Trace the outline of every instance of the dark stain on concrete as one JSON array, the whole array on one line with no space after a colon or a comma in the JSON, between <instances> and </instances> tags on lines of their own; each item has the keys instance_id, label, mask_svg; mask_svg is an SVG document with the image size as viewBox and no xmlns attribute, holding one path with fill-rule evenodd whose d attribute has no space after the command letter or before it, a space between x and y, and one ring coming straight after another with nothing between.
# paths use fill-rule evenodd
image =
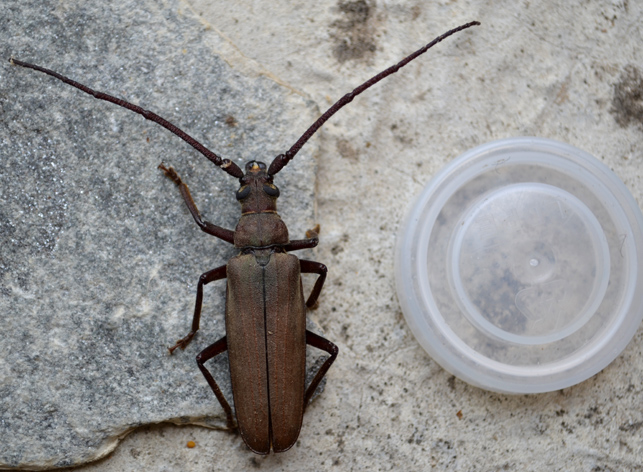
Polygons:
<instances>
[{"instance_id":1,"label":"dark stain on concrete","mask_svg":"<svg viewBox=\"0 0 643 472\"><path fill-rule=\"evenodd\" d=\"M614 87L611 112L618 124L622 127L626 127L632 124L638 124L643 127L643 75L639 69L633 65L626 65L618 80Z\"/></svg>"},{"instance_id":2,"label":"dark stain on concrete","mask_svg":"<svg viewBox=\"0 0 643 472\"><path fill-rule=\"evenodd\" d=\"M366 61L374 55L376 48L374 20L374 8L368 0L339 0L337 7L341 17L329 25L335 31L330 35L334 40L333 54L339 63L343 63L347 61Z\"/></svg>"}]
</instances>

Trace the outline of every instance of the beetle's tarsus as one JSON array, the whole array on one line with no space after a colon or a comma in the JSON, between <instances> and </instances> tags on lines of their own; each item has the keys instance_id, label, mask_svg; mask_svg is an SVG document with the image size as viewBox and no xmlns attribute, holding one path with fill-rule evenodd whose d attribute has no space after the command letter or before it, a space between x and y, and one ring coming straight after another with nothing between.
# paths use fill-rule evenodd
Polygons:
<instances>
[{"instance_id":1,"label":"beetle's tarsus","mask_svg":"<svg viewBox=\"0 0 643 472\"><path fill-rule=\"evenodd\" d=\"M168 349L170 353L170 355L172 355L176 349L180 347L180 348L184 350L185 349L185 345L182 344L180 339L174 346L170 347L168 347Z\"/></svg>"},{"instance_id":2,"label":"beetle's tarsus","mask_svg":"<svg viewBox=\"0 0 643 472\"><path fill-rule=\"evenodd\" d=\"M177 186L181 185L182 181L181 179L176 172L172 166L168 168L162 163L157 167L164 172L166 176L172 180Z\"/></svg>"},{"instance_id":3,"label":"beetle's tarsus","mask_svg":"<svg viewBox=\"0 0 643 472\"><path fill-rule=\"evenodd\" d=\"M179 339L173 347L167 348L169 349L171 355L178 347L185 351L185 349L195 335L195 332L190 332L188 335L183 338Z\"/></svg>"},{"instance_id":4,"label":"beetle's tarsus","mask_svg":"<svg viewBox=\"0 0 643 472\"><path fill-rule=\"evenodd\" d=\"M318 236L320 232L320 226L319 224L315 224L317 225L313 228L306 231L306 238L311 239L318 238Z\"/></svg>"},{"instance_id":5,"label":"beetle's tarsus","mask_svg":"<svg viewBox=\"0 0 643 472\"><path fill-rule=\"evenodd\" d=\"M319 301L317 300L310 306L306 305L309 310L316 310L319 306Z\"/></svg>"}]
</instances>

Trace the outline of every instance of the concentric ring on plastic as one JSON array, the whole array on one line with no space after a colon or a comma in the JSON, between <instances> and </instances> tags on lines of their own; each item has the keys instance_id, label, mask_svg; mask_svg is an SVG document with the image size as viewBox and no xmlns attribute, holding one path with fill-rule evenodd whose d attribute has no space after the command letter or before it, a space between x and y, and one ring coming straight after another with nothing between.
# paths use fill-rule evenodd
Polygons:
<instances>
[{"instance_id":1,"label":"concentric ring on plastic","mask_svg":"<svg viewBox=\"0 0 643 472\"><path fill-rule=\"evenodd\" d=\"M400 232L396 250L396 281L399 300L407 321L420 344L444 368L464 381L485 389L509 393L531 393L551 391L574 385L598 373L619 355L635 333L643 317L643 216L634 198L614 173L592 156L572 146L547 139L522 137L491 142L466 152L443 169L428 184L411 209Z\"/></svg>"}]
</instances>

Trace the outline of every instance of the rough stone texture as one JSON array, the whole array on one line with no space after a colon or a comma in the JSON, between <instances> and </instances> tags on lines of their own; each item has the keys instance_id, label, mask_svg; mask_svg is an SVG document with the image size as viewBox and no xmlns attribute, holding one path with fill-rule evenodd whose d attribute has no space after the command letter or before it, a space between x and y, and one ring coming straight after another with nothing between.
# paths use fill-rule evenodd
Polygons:
<instances>
[{"instance_id":1,"label":"rough stone texture","mask_svg":"<svg viewBox=\"0 0 643 472\"><path fill-rule=\"evenodd\" d=\"M224 281L206 289L201 331L186 351L170 357L166 348L189 331L198 275L224 263L236 250L198 230L173 183L156 166L161 162L174 166L188 184L205 218L233 230L240 210L234 196L238 183L172 134L137 115L91 97L42 74L8 64L10 56L37 63L150 108L186 130L215 151L241 165L252 157L269 162L299 137L292 123L312 121L318 113L313 103L247 66L243 74L228 62L224 52L231 47L193 13L176 2L123 2L109 7L99 2L1 2L0 89L0 280L1 284L0 425L0 466L36 468L73 465L93 460L109 452L128 431L141 425L168 421L216 426L225 425L222 411L194 362L195 354L223 335ZM313 227L314 142L275 180L283 195L282 214L294 238L302 238L306 227ZM227 364L223 358L213 364L228 394Z\"/></svg>"},{"instance_id":2,"label":"rough stone texture","mask_svg":"<svg viewBox=\"0 0 643 472\"><path fill-rule=\"evenodd\" d=\"M330 372L326 391L307 411L298 446L279 456L258 457L248 452L239 437L220 431L164 425L145 427L127 437L109 458L79 469L85 471L242 470L252 468L286 471L321 470L602 471L643 470L643 414L640 407L643 379L643 331L639 330L626 350L603 372L572 388L541 395L511 396L487 392L467 385L443 370L420 349L404 321L395 296L392 272L395 234L412 199L441 167L467 149L490 140L512 136L535 135L567 142L590 152L613 169L640 203L643 199L643 128L640 121L643 5L630 1L569 3L564 1L526 2L468 0L456 2L333 0L328 2L191 0L155 4L161 17L195 12L200 18L232 43L229 54L237 71L259 68L278 82L313 98L321 111L342 94L450 27L475 19L484 25L448 40L354 102L324 127L320 139L317 203L323 236L314 257L329 266L329 277L314 318L340 349L340 356ZM141 340L144 351L161 354L162 346L187 324L195 279L203 265L178 262L175 254L163 268L164 280L148 277L157 291L147 298L173 297L157 318L174 320L171 331ZM190 356L184 372L171 372L164 358L163 375L177 375L185 390L171 399L178 412L215 403L204 387L201 402L178 399L199 381ZM86 32L88 44L68 53L78 54L72 70L81 78L93 73L79 66L96 63L99 33ZM52 89L41 79L20 73L23 98L37 97L44 108L53 106ZM196 92L158 93L146 83L134 89L146 103L162 103L173 95L197 105ZM185 211L177 218L178 197L163 191L154 207L171 210L172 220L192 230ZM164 64L162 58L133 46L125 48L130 66ZM130 133L114 132L109 152L151 127L143 122L137 132L120 112L108 111L106 116L123 116ZM68 150L98 149L97 144L79 146L79 127L59 132ZM128 300L118 285L104 284L103 298ZM60 40L53 34L42 31L38 35L43 54ZM159 41L173 42L187 33L155 28ZM151 156L141 179L154 179L154 192L163 180L152 175L156 160ZM195 258L182 233L178 243L163 246ZM26 155L36 149L32 132L17 144ZM308 119L292 120L286 144L308 123ZM148 198L132 220L150 218L152 201ZM31 364L25 361L1 367L27 373ZM61 113L54 124L41 125L42 132L52 132L65 114ZM120 77L116 91L141 71ZM148 384L133 393L144 398L154 387ZM203 160L186 153L197 173ZM45 425L37 424L26 435L43 434ZM167 232L175 229L162 220L153 226ZM105 116L105 109L87 108L93 117ZM136 376L141 375L138 359L129 358ZM24 293L37 299L43 285ZM178 154L176 141L169 137L167 146ZM1 68L2 84L13 70ZM213 51L197 61L215 61ZM108 308L97 320L112 320ZM121 413L125 419L134 415L126 406ZM119 319L113 322L122 331L128 326ZM149 17L132 13L132 22ZM185 448L188 440L196 441L195 449ZM70 66L60 56L55 65ZM152 144L166 135L157 131ZM28 123L34 117L23 117L17 123ZM1 105L9 107L4 90ZM170 358L172 368L183 365Z\"/></svg>"}]
</instances>

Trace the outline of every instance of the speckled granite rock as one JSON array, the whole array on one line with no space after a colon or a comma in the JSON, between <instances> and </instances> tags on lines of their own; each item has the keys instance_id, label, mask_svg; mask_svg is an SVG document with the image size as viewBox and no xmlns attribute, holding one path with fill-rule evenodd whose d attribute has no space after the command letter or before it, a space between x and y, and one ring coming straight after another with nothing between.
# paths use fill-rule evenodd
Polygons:
<instances>
[{"instance_id":1,"label":"speckled granite rock","mask_svg":"<svg viewBox=\"0 0 643 472\"><path fill-rule=\"evenodd\" d=\"M243 74L217 52L231 47L177 2L135 1L110 4L79 2L7 1L0 4L0 58L0 237L0 341L0 466L38 468L79 464L104 455L133 427L166 421L219 426L225 423L222 411L194 362L195 354L223 335L224 282L207 288L201 331L186 351L170 357L166 348L189 331L198 275L224 263L235 251L230 245L202 233L192 220L176 188L156 167L162 162L174 166L188 184L205 218L233 230L240 211L234 195L239 183L167 131L133 113L95 99L42 74L8 64L10 55L47 67L156 111L220 154L242 165L253 157L267 162L290 146L301 132L292 126L300 120L311 123L317 112L313 105L245 63ZM282 190L282 215L295 239L313 224L314 142L280 175L277 183ZM225 358L213 363L228 394Z\"/></svg>"}]
</instances>

